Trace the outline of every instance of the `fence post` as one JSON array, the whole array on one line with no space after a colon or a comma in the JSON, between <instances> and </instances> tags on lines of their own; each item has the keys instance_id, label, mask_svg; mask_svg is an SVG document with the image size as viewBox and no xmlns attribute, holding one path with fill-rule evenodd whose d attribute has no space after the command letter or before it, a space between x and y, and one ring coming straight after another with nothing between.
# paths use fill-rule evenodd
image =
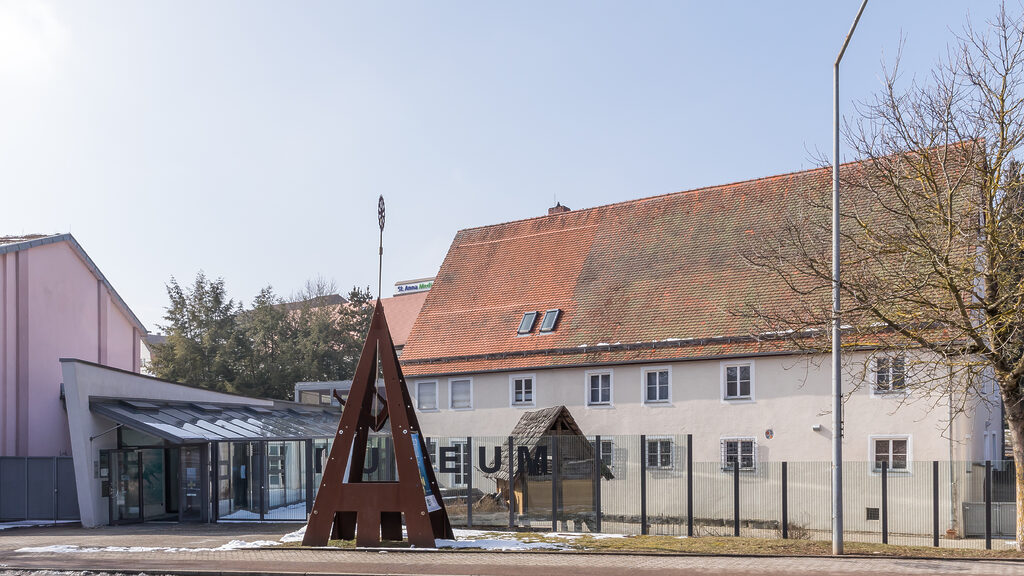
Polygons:
<instances>
[{"instance_id":1,"label":"fence post","mask_svg":"<svg viewBox=\"0 0 1024 576\"><path fill-rule=\"evenodd\" d=\"M550 438L552 458L552 469L551 473L552 483L551 502L552 524L552 532L558 532L558 472L559 444L557 436L553 435L548 438Z\"/></svg>"},{"instance_id":2,"label":"fence post","mask_svg":"<svg viewBox=\"0 0 1024 576\"><path fill-rule=\"evenodd\" d=\"M887 490L887 480L888 462L884 460L881 464L881 520L882 542L884 544L888 544L888 513Z\"/></svg>"},{"instance_id":3,"label":"fence post","mask_svg":"<svg viewBox=\"0 0 1024 576\"><path fill-rule=\"evenodd\" d=\"M740 485L739 481L740 475L740 456L737 454L737 459L733 465L733 484L734 516L734 536L739 537L740 535Z\"/></svg>"},{"instance_id":4,"label":"fence post","mask_svg":"<svg viewBox=\"0 0 1024 576\"><path fill-rule=\"evenodd\" d=\"M992 542L991 518L992 514L991 473L991 460L986 460L985 465L984 492L985 500L985 549L990 551Z\"/></svg>"},{"instance_id":5,"label":"fence post","mask_svg":"<svg viewBox=\"0 0 1024 576\"><path fill-rule=\"evenodd\" d=\"M259 442L260 456L260 474L259 478L260 490L260 522L264 522L269 503L269 457L268 442L264 440Z\"/></svg>"},{"instance_id":6,"label":"fence post","mask_svg":"<svg viewBox=\"0 0 1024 576\"><path fill-rule=\"evenodd\" d=\"M784 461L781 464L782 503L782 539L788 539L788 492L787 488L788 476L788 462Z\"/></svg>"},{"instance_id":7,"label":"fence post","mask_svg":"<svg viewBox=\"0 0 1024 576\"><path fill-rule=\"evenodd\" d=\"M594 471L594 484L593 489L594 493L593 497L595 512L595 524L596 532L601 533L601 518L602 514L601 509L601 482L603 461L602 463L601 435L595 436L595 445L594 458L595 462Z\"/></svg>"},{"instance_id":8,"label":"fence post","mask_svg":"<svg viewBox=\"0 0 1024 576\"><path fill-rule=\"evenodd\" d=\"M514 511L515 507L514 484L514 473L515 469L514 464L515 459L514 444L514 440L511 434L508 438L508 457L509 461L508 468L508 492L509 514L508 525L509 529L514 529Z\"/></svg>"},{"instance_id":9,"label":"fence post","mask_svg":"<svg viewBox=\"0 0 1024 576\"><path fill-rule=\"evenodd\" d=\"M467 478L467 490L465 499L467 508L467 528L472 528L473 524L472 510L473 504L473 449L472 437L468 436L466 443L466 453L465 458L468 469Z\"/></svg>"},{"instance_id":10,"label":"fence post","mask_svg":"<svg viewBox=\"0 0 1024 576\"><path fill-rule=\"evenodd\" d=\"M53 512L53 522L56 526L58 515L59 492L58 477L58 464L57 457L53 457L52 460L53 495L53 504L52 508Z\"/></svg>"},{"instance_id":11,"label":"fence post","mask_svg":"<svg viewBox=\"0 0 1024 576\"><path fill-rule=\"evenodd\" d=\"M314 444L312 438L304 440L305 461L306 503L306 513L307 517L311 513L315 495L315 461L314 463L315 451Z\"/></svg>"},{"instance_id":12,"label":"fence post","mask_svg":"<svg viewBox=\"0 0 1024 576\"><path fill-rule=\"evenodd\" d=\"M936 459L932 464L932 477L933 507L932 512L933 518L933 547L939 547L939 463Z\"/></svg>"},{"instance_id":13,"label":"fence post","mask_svg":"<svg viewBox=\"0 0 1024 576\"><path fill-rule=\"evenodd\" d=\"M641 534L644 535L648 534L647 523L647 448L646 435L640 435L640 441L641 447L640 451L641 459L641 466L640 470L641 476Z\"/></svg>"},{"instance_id":14,"label":"fence post","mask_svg":"<svg viewBox=\"0 0 1024 576\"><path fill-rule=\"evenodd\" d=\"M688 516L687 523L687 533L688 537L693 537L694 529L693 500L693 439L692 434L687 434L687 512Z\"/></svg>"}]
</instances>

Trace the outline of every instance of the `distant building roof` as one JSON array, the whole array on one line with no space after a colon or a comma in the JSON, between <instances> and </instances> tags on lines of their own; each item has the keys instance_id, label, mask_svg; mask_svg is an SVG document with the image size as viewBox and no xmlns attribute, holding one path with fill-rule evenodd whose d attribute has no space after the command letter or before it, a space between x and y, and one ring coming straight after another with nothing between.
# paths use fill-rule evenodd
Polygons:
<instances>
[{"instance_id":1,"label":"distant building roof","mask_svg":"<svg viewBox=\"0 0 1024 576\"><path fill-rule=\"evenodd\" d=\"M392 339L396 347L404 347L413 328L415 322L430 291L422 291L381 299Z\"/></svg>"},{"instance_id":2,"label":"distant building roof","mask_svg":"<svg viewBox=\"0 0 1024 576\"><path fill-rule=\"evenodd\" d=\"M773 274L751 267L740 254L748 243L802 205L802 192L831 189L831 172L825 168L645 198L580 210L560 209L551 215L458 231L402 353L403 372L408 375L437 375L551 367L658 361L784 352L792 349L784 340L753 339L753 322L735 313L748 303L767 302L782 306L794 296ZM557 310L555 329L545 332L541 327L547 310ZM517 332L525 313L538 312L525 336Z\"/></svg>"},{"instance_id":3,"label":"distant building roof","mask_svg":"<svg viewBox=\"0 0 1024 576\"><path fill-rule=\"evenodd\" d=\"M0 254L12 253L43 245L61 242L66 242L81 259L86 266L106 287L110 292L115 302L142 333L146 335L147 331L141 322L124 301L77 241L70 233L49 235L43 234L32 234L17 236L0 236Z\"/></svg>"}]
</instances>

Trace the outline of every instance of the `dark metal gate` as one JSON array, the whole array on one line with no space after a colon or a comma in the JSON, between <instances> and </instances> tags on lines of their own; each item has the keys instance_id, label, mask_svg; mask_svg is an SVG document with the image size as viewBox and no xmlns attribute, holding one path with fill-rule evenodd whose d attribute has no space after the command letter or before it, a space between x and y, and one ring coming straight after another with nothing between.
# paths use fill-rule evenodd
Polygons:
<instances>
[{"instance_id":1,"label":"dark metal gate","mask_svg":"<svg viewBox=\"0 0 1024 576\"><path fill-rule=\"evenodd\" d=\"M71 457L0 457L0 521L51 520L79 520L79 515L73 461Z\"/></svg>"}]
</instances>

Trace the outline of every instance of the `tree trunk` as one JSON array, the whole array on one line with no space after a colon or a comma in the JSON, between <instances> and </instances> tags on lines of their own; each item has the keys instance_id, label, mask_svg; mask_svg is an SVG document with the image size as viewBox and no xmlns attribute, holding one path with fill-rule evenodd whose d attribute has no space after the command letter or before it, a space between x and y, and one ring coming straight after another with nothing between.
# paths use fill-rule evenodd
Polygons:
<instances>
[{"instance_id":1,"label":"tree trunk","mask_svg":"<svg viewBox=\"0 0 1024 576\"><path fill-rule=\"evenodd\" d=\"M1004 408L1012 442L1014 460L1016 507L1016 543L1018 551L1024 551L1024 400L1017 382L1013 382L1002 386Z\"/></svg>"}]
</instances>

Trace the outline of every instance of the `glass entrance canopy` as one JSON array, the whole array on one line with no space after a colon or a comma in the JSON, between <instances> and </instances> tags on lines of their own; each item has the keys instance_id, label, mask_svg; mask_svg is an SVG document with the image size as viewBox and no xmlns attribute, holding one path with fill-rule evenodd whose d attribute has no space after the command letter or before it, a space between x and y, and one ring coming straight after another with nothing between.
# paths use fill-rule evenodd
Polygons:
<instances>
[{"instance_id":1,"label":"glass entrance canopy","mask_svg":"<svg viewBox=\"0 0 1024 576\"><path fill-rule=\"evenodd\" d=\"M284 402L275 402L270 406L149 400L95 398L90 401L90 411L129 428L155 436L174 444L204 443L214 441L270 440L292 440L302 438L325 438L334 436L340 417L340 408L300 405Z\"/></svg>"}]
</instances>

